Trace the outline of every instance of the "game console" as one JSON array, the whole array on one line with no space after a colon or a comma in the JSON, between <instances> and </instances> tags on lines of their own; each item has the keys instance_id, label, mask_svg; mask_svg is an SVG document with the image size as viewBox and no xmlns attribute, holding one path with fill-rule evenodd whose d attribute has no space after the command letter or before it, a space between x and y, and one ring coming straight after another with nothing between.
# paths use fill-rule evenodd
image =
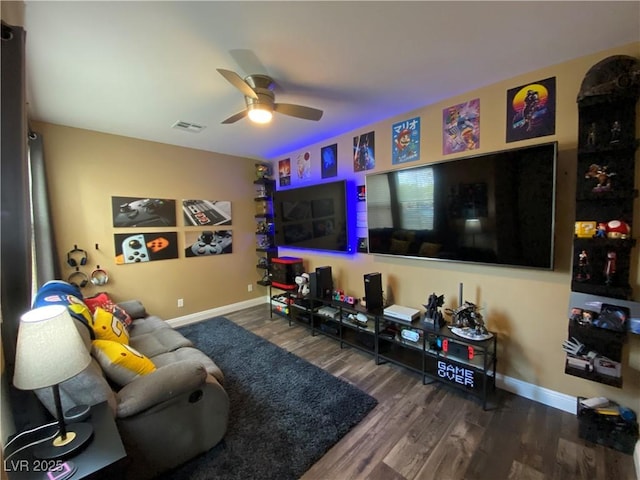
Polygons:
<instances>
[{"instance_id":1,"label":"game console","mask_svg":"<svg viewBox=\"0 0 640 480\"><path fill-rule=\"evenodd\" d=\"M384 316L389 317L393 319L408 323L412 322L420 317L420 311L412 308L398 305L394 304L394 305L389 306L384 309Z\"/></svg>"}]
</instances>

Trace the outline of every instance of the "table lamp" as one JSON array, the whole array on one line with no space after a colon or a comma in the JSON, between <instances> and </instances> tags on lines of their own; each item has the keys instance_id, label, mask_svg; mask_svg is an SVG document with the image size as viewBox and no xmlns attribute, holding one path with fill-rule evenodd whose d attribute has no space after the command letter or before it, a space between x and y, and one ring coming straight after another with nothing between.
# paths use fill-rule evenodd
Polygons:
<instances>
[{"instance_id":1,"label":"table lamp","mask_svg":"<svg viewBox=\"0 0 640 480\"><path fill-rule=\"evenodd\" d=\"M34 457L42 459L51 459L66 456L83 447L92 438L93 430L91 424L83 423L65 424L60 397L59 384L73 377L85 369L91 361L90 355L66 307L62 305L49 305L34 309L22 315L19 327L16 349L15 366L13 381L15 387L24 390L33 390L52 386L56 412L56 416L59 423L59 432L54 439L41 442L34 450Z\"/></svg>"}]
</instances>

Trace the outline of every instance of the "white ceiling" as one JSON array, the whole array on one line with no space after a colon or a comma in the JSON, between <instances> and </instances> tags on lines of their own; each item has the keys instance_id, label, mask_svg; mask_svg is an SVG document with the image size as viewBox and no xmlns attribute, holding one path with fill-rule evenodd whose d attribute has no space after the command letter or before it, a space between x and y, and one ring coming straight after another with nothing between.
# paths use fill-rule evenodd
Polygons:
<instances>
[{"instance_id":1,"label":"white ceiling","mask_svg":"<svg viewBox=\"0 0 640 480\"><path fill-rule=\"evenodd\" d=\"M26 1L25 14L29 116L35 120L257 159L272 159L310 144L395 116L488 84L605 49L640 41L640 2L554 2L380 2L346 1L248 2L168 2ZM227 126L219 122L244 108L243 95L216 72L216 68L232 69L240 74L267 73L277 81L276 101L301 104L325 110L319 123L276 114L271 125L259 127L245 119ZM207 126L201 133L182 132L171 128L178 119Z\"/></svg>"}]
</instances>

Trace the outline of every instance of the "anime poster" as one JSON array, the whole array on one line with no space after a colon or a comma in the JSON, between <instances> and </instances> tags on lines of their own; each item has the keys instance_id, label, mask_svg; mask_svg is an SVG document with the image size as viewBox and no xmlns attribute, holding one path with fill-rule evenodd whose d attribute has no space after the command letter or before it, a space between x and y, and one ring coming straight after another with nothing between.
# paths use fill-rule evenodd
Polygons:
<instances>
[{"instance_id":1,"label":"anime poster","mask_svg":"<svg viewBox=\"0 0 640 480\"><path fill-rule=\"evenodd\" d=\"M185 256L189 257L208 256L232 253L232 230L204 230L202 231L185 232Z\"/></svg>"},{"instance_id":2,"label":"anime poster","mask_svg":"<svg viewBox=\"0 0 640 480\"><path fill-rule=\"evenodd\" d=\"M289 157L288 159L281 160L278 162L279 182L280 187L291 185L291 163Z\"/></svg>"},{"instance_id":3,"label":"anime poster","mask_svg":"<svg viewBox=\"0 0 640 480\"><path fill-rule=\"evenodd\" d=\"M176 226L176 201L156 198L124 197L118 197L114 196L112 199L112 218L114 227L149 227Z\"/></svg>"},{"instance_id":4,"label":"anime poster","mask_svg":"<svg viewBox=\"0 0 640 480\"><path fill-rule=\"evenodd\" d=\"M420 118L416 117L411 119L396 123L392 127L392 164L399 164L419 160L420 156Z\"/></svg>"},{"instance_id":5,"label":"anime poster","mask_svg":"<svg viewBox=\"0 0 640 480\"><path fill-rule=\"evenodd\" d=\"M153 233L133 234L129 233L121 234L114 234L115 252L115 263L119 265L125 264L142 263L152 261L178 258L177 236L177 232L151 232Z\"/></svg>"},{"instance_id":6,"label":"anime poster","mask_svg":"<svg viewBox=\"0 0 640 480\"><path fill-rule=\"evenodd\" d=\"M511 89L507 91L506 134L506 143L555 134L556 86L556 80L554 76L540 81Z\"/></svg>"},{"instance_id":7,"label":"anime poster","mask_svg":"<svg viewBox=\"0 0 640 480\"><path fill-rule=\"evenodd\" d=\"M204 200L198 199L188 199L182 201L184 221L186 226L198 226L203 227L221 225L231 225L231 201Z\"/></svg>"},{"instance_id":8,"label":"anime poster","mask_svg":"<svg viewBox=\"0 0 640 480\"><path fill-rule=\"evenodd\" d=\"M296 160L296 178L300 181L308 181L311 177L311 154L309 151L299 154Z\"/></svg>"},{"instance_id":9,"label":"anime poster","mask_svg":"<svg viewBox=\"0 0 640 480\"><path fill-rule=\"evenodd\" d=\"M329 178L337 176L337 143L332 145L326 146L321 148L321 178Z\"/></svg>"},{"instance_id":10,"label":"anime poster","mask_svg":"<svg viewBox=\"0 0 640 480\"><path fill-rule=\"evenodd\" d=\"M353 137L354 167L354 172L369 170L375 168L375 137L373 131L366 134L363 134L358 137Z\"/></svg>"},{"instance_id":11,"label":"anime poster","mask_svg":"<svg viewBox=\"0 0 640 480\"><path fill-rule=\"evenodd\" d=\"M443 155L478 149L480 146L480 99L475 99L468 102L443 109Z\"/></svg>"}]
</instances>

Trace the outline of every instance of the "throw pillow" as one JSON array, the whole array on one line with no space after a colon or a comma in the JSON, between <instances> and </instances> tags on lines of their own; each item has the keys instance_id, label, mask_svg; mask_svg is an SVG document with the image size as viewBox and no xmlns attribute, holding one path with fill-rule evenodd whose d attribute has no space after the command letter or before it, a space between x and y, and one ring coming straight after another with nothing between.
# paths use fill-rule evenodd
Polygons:
<instances>
[{"instance_id":1,"label":"throw pillow","mask_svg":"<svg viewBox=\"0 0 640 480\"><path fill-rule=\"evenodd\" d=\"M132 324L133 320L124 309L120 307L114 302L112 300L106 292L102 292L92 297L86 298L84 300L91 313L95 313L96 308L100 307L105 310L112 313L124 324L127 329L130 329Z\"/></svg>"},{"instance_id":2,"label":"throw pillow","mask_svg":"<svg viewBox=\"0 0 640 480\"><path fill-rule=\"evenodd\" d=\"M101 340L110 340L129 345L129 333L122 321L112 313L98 306L95 310L93 317L93 329L95 334L95 338Z\"/></svg>"},{"instance_id":3,"label":"throw pillow","mask_svg":"<svg viewBox=\"0 0 640 480\"><path fill-rule=\"evenodd\" d=\"M156 368L151 360L131 347L114 341L106 340L94 340L92 346L92 353L102 368L108 378L115 383L122 386L126 385L139 376L148 374L156 370Z\"/></svg>"}]
</instances>

